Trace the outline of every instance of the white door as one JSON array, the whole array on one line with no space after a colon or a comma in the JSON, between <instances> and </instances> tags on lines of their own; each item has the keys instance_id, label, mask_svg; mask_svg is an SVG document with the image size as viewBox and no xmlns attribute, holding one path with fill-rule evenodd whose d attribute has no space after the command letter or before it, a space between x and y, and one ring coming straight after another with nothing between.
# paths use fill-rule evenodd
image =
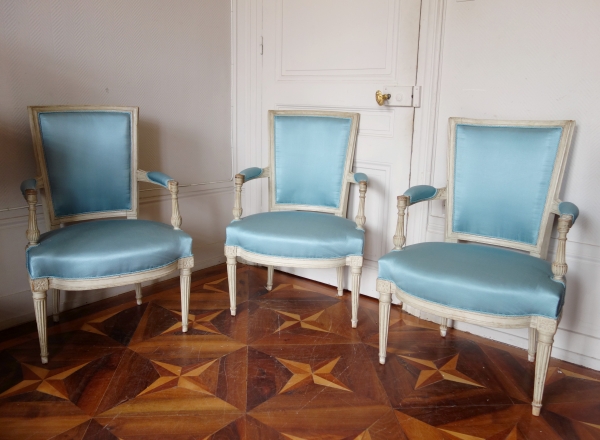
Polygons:
<instances>
[{"instance_id":1,"label":"white door","mask_svg":"<svg viewBox=\"0 0 600 440\"><path fill-rule=\"evenodd\" d=\"M359 112L361 116L354 170L368 174L369 180L366 202L366 238L361 293L375 296L375 281L377 274L377 260L393 247L392 240L396 222L396 196L403 193L409 185L414 109L411 105L411 94L416 78L421 0L263 0L262 113L262 128L263 162L267 163L268 126L266 113L270 109L311 109ZM337 283L335 270L282 268L286 271L333 285ZM401 104L410 106L378 106L374 93L387 89L392 92L391 104ZM356 216L357 196L356 185L352 185L348 218ZM263 212L268 209L266 194L263 194Z\"/></svg>"}]
</instances>

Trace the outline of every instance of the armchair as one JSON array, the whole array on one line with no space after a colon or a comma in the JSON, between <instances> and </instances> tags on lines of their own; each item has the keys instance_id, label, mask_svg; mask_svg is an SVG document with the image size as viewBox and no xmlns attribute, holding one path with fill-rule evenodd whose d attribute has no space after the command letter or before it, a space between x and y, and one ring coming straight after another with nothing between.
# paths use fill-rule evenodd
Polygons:
<instances>
[{"instance_id":1,"label":"armchair","mask_svg":"<svg viewBox=\"0 0 600 440\"><path fill-rule=\"evenodd\" d=\"M313 268L337 268L338 295L343 296L343 268L350 265L352 276L352 327L357 327L357 310L363 259L365 214L364 207L368 179L364 173L351 173L358 128L359 115L355 113L312 111L269 111L270 133L270 166L263 168L247 168L235 176L234 220L226 229L225 253L227 261L231 314L236 315L236 257L267 266L267 290L272 290L274 266ZM269 178L269 212L256 214L242 218L241 193L243 183L258 178ZM346 218L349 188L350 183L359 185L359 207L355 222Z\"/></svg>"},{"instance_id":2,"label":"armchair","mask_svg":"<svg viewBox=\"0 0 600 440\"><path fill-rule=\"evenodd\" d=\"M22 182L21 190L29 205L26 258L40 343L42 364L48 362L48 348L46 332L46 297L49 290L53 292L54 320L58 322L60 290L85 290L135 284L137 305L142 304L141 283L164 276L173 271L180 269L183 331L187 331L191 269L193 265L192 238L180 230L181 222L177 200L178 182L161 172L148 172L137 169L137 133L138 107L49 106L28 108L33 141L39 176ZM138 209L137 181L144 181L159 185L169 190L172 198L172 227L161 223L137 219ZM37 225L36 207L38 190L43 190L46 220L49 231L41 235Z\"/></svg>"},{"instance_id":3,"label":"armchair","mask_svg":"<svg viewBox=\"0 0 600 440\"><path fill-rule=\"evenodd\" d=\"M379 361L385 364L391 297L392 293L401 301L416 308L441 317L440 334L445 338L449 319L492 327L511 328L529 327L528 360L533 363L537 352L532 409L533 415L539 415L542 403L542 396L554 335L561 317L565 294L567 265L565 261L566 235L579 214L576 205L558 199L575 121L498 121L450 118L449 131L448 179L446 187L437 189L426 185L412 187L397 199L398 218L393 251L380 258L377 288L380 295ZM406 207L419 202L437 199L446 200L445 243L421 243L405 247L404 220ZM545 262L554 216L558 215L558 249L553 263ZM463 244L458 241L470 242L480 244Z\"/></svg>"}]
</instances>

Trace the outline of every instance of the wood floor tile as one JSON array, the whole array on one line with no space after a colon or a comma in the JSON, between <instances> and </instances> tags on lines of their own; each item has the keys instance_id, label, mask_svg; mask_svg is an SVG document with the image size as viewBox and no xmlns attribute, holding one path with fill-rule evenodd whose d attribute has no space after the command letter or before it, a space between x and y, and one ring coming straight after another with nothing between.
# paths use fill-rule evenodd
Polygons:
<instances>
[{"instance_id":1,"label":"wood floor tile","mask_svg":"<svg viewBox=\"0 0 600 440\"><path fill-rule=\"evenodd\" d=\"M336 288L276 271L273 290L266 291L266 268L238 265L237 284L237 315L231 317L225 264L192 274L188 332L183 334L178 280L171 280L144 288L143 304L138 307L132 293L61 315L61 323L49 327L50 363L41 365L35 325L27 325L0 333L0 438L113 439L308 439L371 440L400 439L507 440L600 439L600 372L551 359L541 417L531 416L534 364L528 362L526 351L453 330L443 339L436 325L407 314L392 306L386 364L378 364L378 301L361 297L358 329L350 328L350 291L338 298Z\"/></svg>"}]
</instances>

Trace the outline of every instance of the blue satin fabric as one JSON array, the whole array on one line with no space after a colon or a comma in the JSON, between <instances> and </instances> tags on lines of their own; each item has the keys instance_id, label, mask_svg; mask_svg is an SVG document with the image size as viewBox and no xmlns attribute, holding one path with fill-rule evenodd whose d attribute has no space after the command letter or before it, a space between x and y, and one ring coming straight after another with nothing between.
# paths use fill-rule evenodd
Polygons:
<instances>
[{"instance_id":1,"label":"blue satin fabric","mask_svg":"<svg viewBox=\"0 0 600 440\"><path fill-rule=\"evenodd\" d=\"M458 309L504 316L525 316L536 315L555 318L560 314L564 301L565 287L562 283L552 280L551 264L544 260L524 254L505 249L472 244L438 243L429 242L408 246L402 250L389 253L379 260L379 277L393 282L405 292L419 298Z\"/></svg>"},{"instance_id":2,"label":"blue satin fabric","mask_svg":"<svg viewBox=\"0 0 600 440\"><path fill-rule=\"evenodd\" d=\"M574 204L570 202L561 202L558 207L559 211L561 215L571 215L573 219L572 223L574 224L576 220L579 215L579 211L578 207Z\"/></svg>"},{"instance_id":3,"label":"blue satin fabric","mask_svg":"<svg viewBox=\"0 0 600 440\"><path fill-rule=\"evenodd\" d=\"M143 220L105 220L76 224L42 234L38 245L27 249L27 267L31 278L54 278L73 279L96 278L127 274L158 268L184 257L192 256L192 237L180 230L174 230L172 226L161 223Z\"/></svg>"},{"instance_id":4,"label":"blue satin fabric","mask_svg":"<svg viewBox=\"0 0 600 440\"><path fill-rule=\"evenodd\" d=\"M275 161L275 193L276 204L296 204L338 208L344 177L344 169L351 127L351 118L345 118L310 116L290 116L276 115L274 125Z\"/></svg>"},{"instance_id":5,"label":"blue satin fabric","mask_svg":"<svg viewBox=\"0 0 600 440\"><path fill-rule=\"evenodd\" d=\"M358 183L362 181L367 182L368 182L368 176L364 173L353 173L353 178L355 183Z\"/></svg>"},{"instance_id":6,"label":"blue satin fabric","mask_svg":"<svg viewBox=\"0 0 600 440\"><path fill-rule=\"evenodd\" d=\"M356 224L348 219L328 214L303 211L283 211L262 213L248 216L236 222L229 224L226 229L226 246L238 246L247 251L265 255L292 258L321 259L328 259L354 255L362 255L364 242L364 231L356 229Z\"/></svg>"},{"instance_id":7,"label":"blue satin fabric","mask_svg":"<svg viewBox=\"0 0 600 440\"><path fill-rule=\"evenodd\" d=\"M161 172L156 171L152 171L147 173L147 175L148 179L155 183L156 183L166 188L168 188L168 182L175 179Z\"/></svg>"},{"instance_id":8,"label":"blue satin fabric","mask_svg":"<svg viewBox=\"0 0 600 440\"><path fill-rule=\"evenodd\" d=\"M562 131L561 127L508 127L457 125L456 130L456 146L453 215L453 231L516 241L529 244L536 244L553 168Z\"/></svg>"},{"instance_id":9,"label":"blue satin fabric","mask_svg":"<svg viewBox=\"0 0 600 440\"><path fill-rule=\"evenodd\" d=\"M409 196L409 202L411 205L419 202L433 198L437 194L437 190L435 187L427 185L417 185L408 189L404 194L405 196Z\"/></svg>"},{"instance_id":10,"label":"blue satin fabric","mask_svg":"<svg viewBox=\"0 0 600 440\"><path fill-rule=\"evenodd\" d=\"M55 215L60 216L116 210L126 210L131 208L131 114L123 112L74 111L72 112L51 112L39 114L39 123Z\"/></svg>"},{"instance_id":11,"label":"blue satin fabric","mask_svg":"<svg viewBox=\"0 0 600 440\"><path fill-rule=\"evenodd\" d=\"M24 180L21 184L20 189L23 195L24 195L26 190L32 189L36 190L37 186L37 182L36 179L26 179L28 180Z\"/></svg>"},{"instance_id":12,"label":"blue satin fabric","mask_svg":"<svg viewBox=\"0 0 600 440\"><path fill-rule=\"evenodd\" d=\"M263 172L262 168L255 167L251 167L243 170L238 173L245 177L244 182L247 182L254 179L259 177L262 173Z\"/></svg>"}]
</instances>

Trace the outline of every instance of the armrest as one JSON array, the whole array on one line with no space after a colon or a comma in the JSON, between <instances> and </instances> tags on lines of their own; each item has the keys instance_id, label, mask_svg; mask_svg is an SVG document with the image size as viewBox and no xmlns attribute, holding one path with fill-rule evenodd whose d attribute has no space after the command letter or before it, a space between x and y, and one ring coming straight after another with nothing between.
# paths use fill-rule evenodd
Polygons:
<instances>
[{"instance_id":1,"label":"armrest","mask_svg":"<svg viewBox=\"0 0 600 440\"><path fill-rule=\"evenodd\" d=\"M28 247L37 245L40 236L40 232L37 223L36 205L37 205L37 179L28 179L23 181L20 187L22 193L28 204L28 227L26 232L26 236L28 240Z\"/></svg>"},{"instance_id":2,"label":"armrest","mask_svg":"<svg viewBox=\"0 0 600 440\"><path fill-rule=\"evenodd\" d=\"M241 205L241 201L242 185L246 182L258 178L269 177L270 175L269 168L250 167L250 168L245 169L235 175L234 183L235 185L235 193L233 213L234 217L234 221L240 220L243 210Z\"/></svg>"},{"instance_id":3,"label":"armrest","mask_svg":"<svg viewBox=\"0 0 600 440\"><path fill-rule=\"evenodd\" d=\"M357 215L355 218L356 228L364 231L364 225L366 221L366 218L364 214L365 208L365 199L367 188L368 180L368 176L363 173L350 173L347 175L347 179L350 183L359 184L359 205Z\"/></svg>"},{"instance_id":4,"label":"armrest","mask_svg":"<svg viewBox=\"0 0 600 440\"><path fill-rule=\"evenodd\" d=\"M427 185L417 185L410 188L402 195L397 197L398 217L396 231L393 238L394 250L401 250L405 243L406 239L404 232L404 223L405 211L408 206L422 201L431 200L442 200L446 199L446 187L437 189L435 187Z\"/></svg>"},{"instance_id":5,"label":"armrest","mask_svg":"<svg viewBox=\"0 0 600 440\"><path fill-rule=\"evenodd\" d=\"M438 191L435 187L427 185L417 185L412 187L405 191L404 196L408 196L409 200L408 206L415 204L422 201L434 199L438 192Z\"/></svg>"},{"instance_id":6,"label":"armrest","mask_svg":"<svg viewBox=\"0 0 600 440\"><path fill-rule=\"evenodd\" d=\"M558 214L561 216L571 216L572 218L572 224L574 224L576 220L579 215L579 211L578 207L574 204L570 202L560 202L558 206Z\"/></svg>"},{"instance_id":7,"label":"armrest","mask_svg":"<svg viewBox=\"0 0 600 440\"><path fill-rule=\"evenodd\" d=\"M147 172L143 170L137 170L137 180L159 185L169 190L171 194L172 202L172 213L171 222L175 230L179 230L182 223L182 221L178 206L178 182L169 176L161 172L155 171Z\"/></svg>"}]
</instances>

